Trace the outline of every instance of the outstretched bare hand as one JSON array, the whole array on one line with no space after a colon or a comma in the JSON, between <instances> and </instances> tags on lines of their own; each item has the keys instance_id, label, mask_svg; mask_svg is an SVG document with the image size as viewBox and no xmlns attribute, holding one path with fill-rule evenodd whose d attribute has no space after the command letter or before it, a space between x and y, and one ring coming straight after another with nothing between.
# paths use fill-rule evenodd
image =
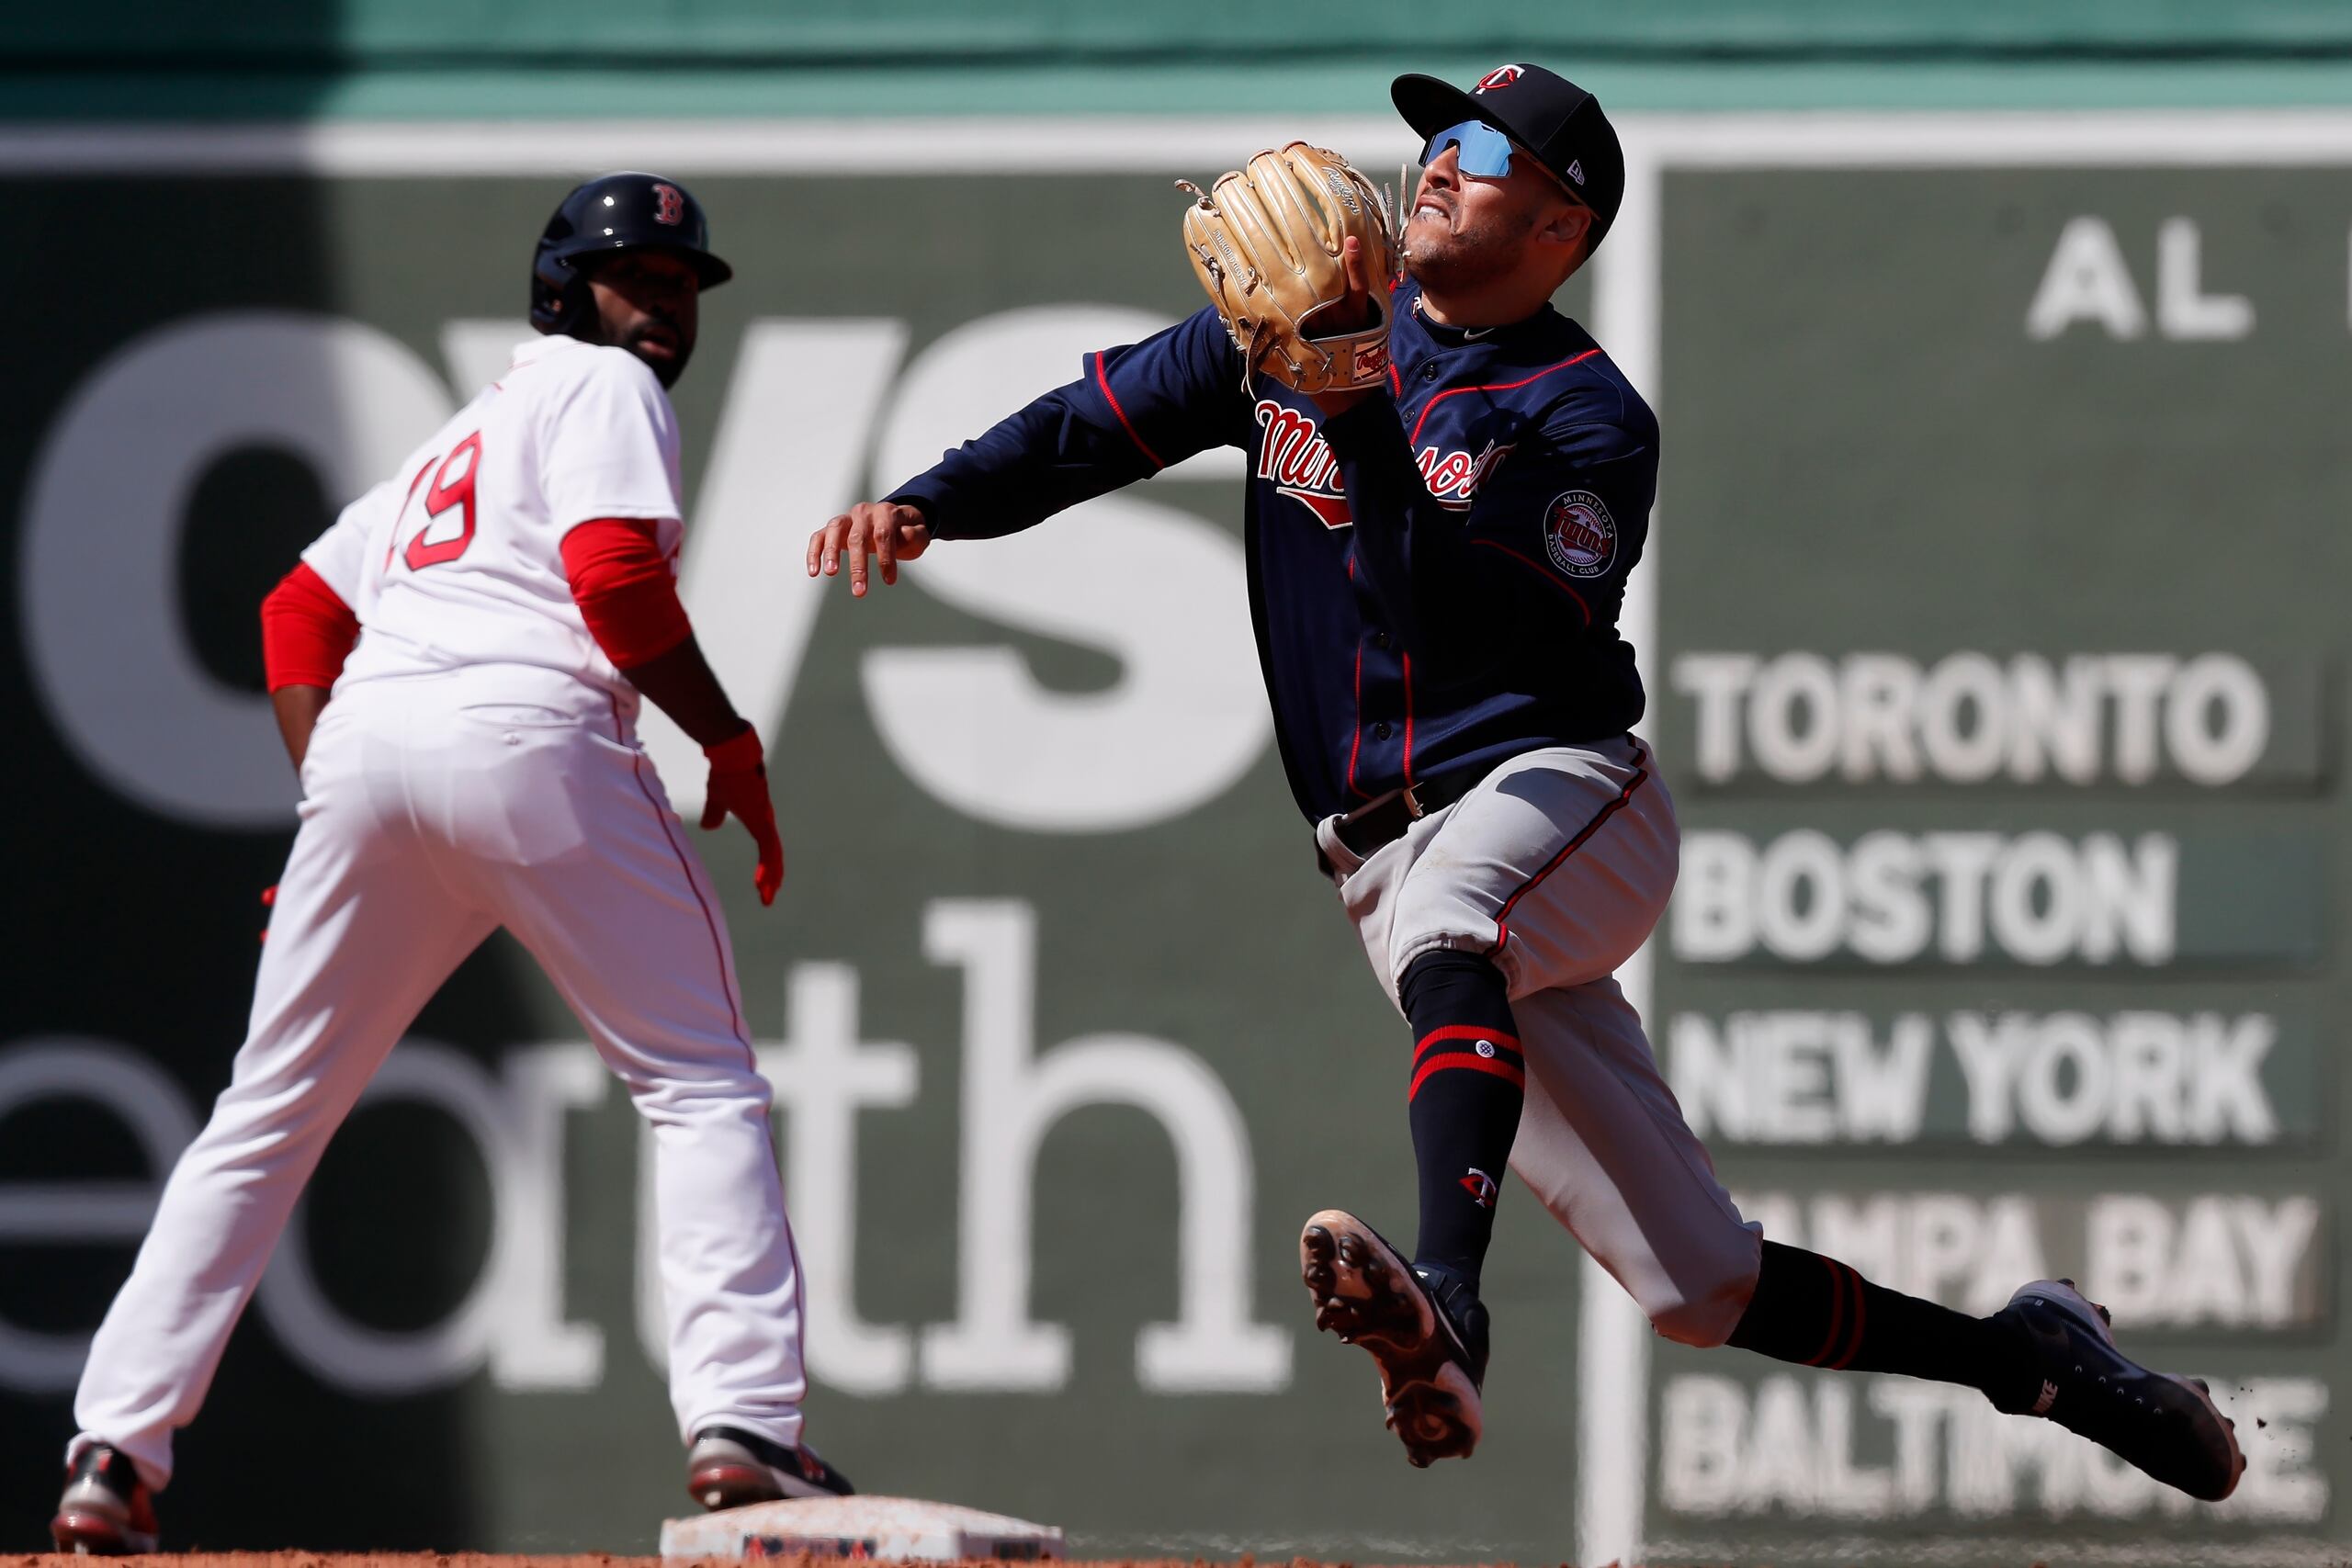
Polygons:
<instances>
[{"instance_id":1,"label":"outstretched bare hand","mask_svg":"<svg viewBox=\"0 0 2352 1568\"><path fill-rule=\"evenodd\" d=\"M808 572L810 577L838 575L843 557L847 557L853 596L865 596L869 586L868 557L877 559L882 582L895 585L898 563L920 557L932 542L931 530L920 509L892 502L862 502L835 517L811 536L807 555Z\"/></svg>"}]
</instances>

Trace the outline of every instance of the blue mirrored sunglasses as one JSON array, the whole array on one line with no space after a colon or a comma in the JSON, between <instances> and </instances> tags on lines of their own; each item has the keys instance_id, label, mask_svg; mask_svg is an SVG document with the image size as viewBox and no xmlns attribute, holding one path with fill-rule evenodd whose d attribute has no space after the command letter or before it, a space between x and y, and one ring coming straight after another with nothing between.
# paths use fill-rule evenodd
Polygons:
<instances>
[{"instance_id":1,"label":"blue mirrored sunglasses","mask_svg":"<svg viewBox=\"0 0 2352 1568\"><path fill-rule=\"evenodd\" d=\"M1509 173L1516 148L1508 137L1481 120L1470 119L1443 130L1430 138L1419 159L1424 168L1435 161L1450 145L1458 148L1457 164L1460 174L1476 177L1500 178Z\"/></svg>"}]
</instances>

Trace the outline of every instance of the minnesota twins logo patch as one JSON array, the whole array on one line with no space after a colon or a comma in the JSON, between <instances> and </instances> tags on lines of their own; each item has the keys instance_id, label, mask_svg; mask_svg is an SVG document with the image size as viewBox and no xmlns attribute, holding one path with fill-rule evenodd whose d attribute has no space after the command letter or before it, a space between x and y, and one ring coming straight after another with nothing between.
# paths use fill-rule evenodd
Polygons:
<instances>
[{"instance_id":1,"label":"minnesota twins logo patch","mask_svg":"<svg viewBox=\"0 0 2352 1568\"><path fill-rule=\"evenodd\" d=\"M1617 544L1617 528L1602 499L1589 491L1575 490L1557 496L1547 508L1543 526L1546 552L1553 565L1567 576L1586 580L1604 575L1612 564Z\"/></svg>"}]
</instances>

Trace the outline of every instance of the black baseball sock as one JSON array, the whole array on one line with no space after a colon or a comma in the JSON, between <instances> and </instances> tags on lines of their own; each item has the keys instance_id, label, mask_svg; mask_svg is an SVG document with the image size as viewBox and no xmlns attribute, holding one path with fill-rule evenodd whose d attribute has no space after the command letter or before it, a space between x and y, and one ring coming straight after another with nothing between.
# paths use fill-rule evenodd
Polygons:
<instances>
[{"instance_id":1,"label":"black baseball sock","mask_svg":"<svg viewBox=\"0 0 2352 1568\"><path fill-rule=\"evenodd\" d=\"M2006 1410L2029 1404L2041 1377L2025 1340L2002 1323L1972 1316L1871 1283L1849 1266L1815 1253L1766 1241L1756 1293L1727 1343L1785 1361L1820 1368L1889 1372L1975 1387Z\"/></svg>"},{"instance_id":2,"label":"black baseball sock","mask_svg":"<svg viewBox=\"0 0 2352 1568\"><path fill-rule=\"evenodd\" d=\"M1408 1097L1408 1116L1419 1178L1420 1218L1414 1261L1444 1265L1464 1278L1475 1291L1492 1233L1496 1202L1518 1126L1524 1092L1523 1063L1504 980L1492 963L1478 953L1439 949L1422 955L1407 967L1398 989L1417 1042Z\"/></svg>"}]
</instances>

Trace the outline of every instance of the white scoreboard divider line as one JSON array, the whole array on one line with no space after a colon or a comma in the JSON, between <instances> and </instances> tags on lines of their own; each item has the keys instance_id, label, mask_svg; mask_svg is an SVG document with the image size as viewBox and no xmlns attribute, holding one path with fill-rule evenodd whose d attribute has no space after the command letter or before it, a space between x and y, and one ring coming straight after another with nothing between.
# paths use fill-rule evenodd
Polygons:
<instances>
[{"instance_id":1,"label":"white scoreboard divider line","mask_svg":"<svg viewBox=\"0 0 2352 1568\"><path fill-rule=\"evenodd\" d=\"M1639 1306L1605 1269L1587 1255L1580 1259L1577 1312L1577 1562L1592 1566L1640 1559L1645 1523L1651 1327ZM1662 352L1660 170L1646 140L1630 130L1625 134L1626 182L1620 211L1592 264L1592 333L1656 409ZM1660 495L1654 503L1642 561L1629 579L1620 615L1621 632L1632 645L1654 710L1665 671L1657 654ZM1624 996L1652 1030L1653 950L1647 943L1617 976Z\"/></svg>"}]
</instances>

